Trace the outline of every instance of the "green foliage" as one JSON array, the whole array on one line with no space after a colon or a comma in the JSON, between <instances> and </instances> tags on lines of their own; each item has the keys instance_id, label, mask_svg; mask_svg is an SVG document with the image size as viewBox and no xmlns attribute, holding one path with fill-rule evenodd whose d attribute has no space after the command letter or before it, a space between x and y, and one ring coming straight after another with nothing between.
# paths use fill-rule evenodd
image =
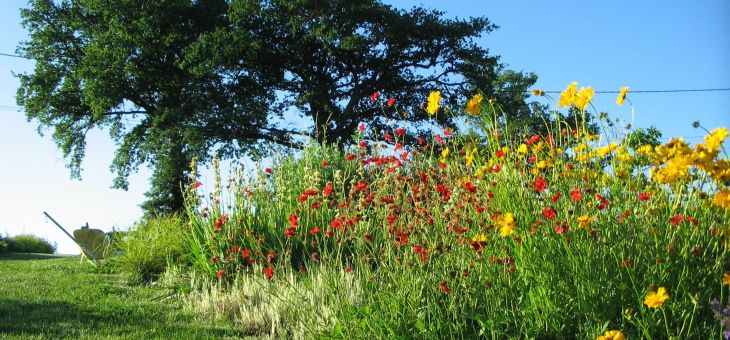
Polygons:
<instances>
[{"instance_id":1,"label":"green foliage","mask_svg":"<svg viewBox=\"0 0 730 340\"><path fill-rule=\"evenodd\" d=\"M626 139L629 145L633 148L637 149L644 145L651 145L653 148L661 144L660 140L662 136L662 132L655 127L655 126L651 126L647 129L639 128L632 131L627 135Z\"/></svg>"},{"instance_id":2,"label":"green foliage","mask_svg":"<svg viewBox=\"0 0 730 340\"><path fill-rule=\"evenodd\" d=\"M8 244L6 239L1 236L0 237L0 252L6 251L8 247Z\"/></svg>"},{"instance_id":3,"label":"green foliage","mask_svg":"<svg viewBox=\"0 0 730 340\"><path fill-rule=\"evenodd\" d=\"M146 283L156 280L165 272L169 265L179 264L183 262L184 246L183 232L185 223L179 215L162 215L155 217L147 218L136 225L134 229L118 239L117 247L125 253L117 257L110 258L113 266L119 270L130 275L133 281Z\"/></svg>"},{"instance_id":4,"label":"green foliage","mask_svg":"<svg viewBox=\"0 0 730 340\"><path fill-rule=\"evenodd\" d=\"M33 235L25 234L10 237L6 239L7 245L7 250L20 253L29 253L52 254L56 252L56 245L42 238Z\"/></svg>"},{"instance_id":5,"label":"green foliage","mask_svg":"<svg viewBox=\"0 0 730 340\"><path fill-rule=\"evenodd\" d=\"M523 117L530 114L522 92L535 82L536 76L504 71L497 58L475 43L474 39L497 28L484 17L454 20L442 18L445 13L418 7L401 11L378 1L256 0L175 0L171 1L33 0L20 12L30 39L19 46L18 53L36 60L34 72L17 75L20 83L16 99L29 119L39 122L39 131L52 130L52 138L63 153L72 176L79 179L89 129L107 129L118 147L111 168L116 174L113 187L127 189L127 177L145 163L153 168L152 185L143 208L149 214L184 210L180 186L186 175L186 166L193 157L205 163L213 153L234 158L250 152L269 150L261 141L286 145L302 141L294 137L303 134L314 136L320 141L347 143L358 123L365 122L377 128L385 127L385 119L369 107L369 96L376 91L397 99L397 106L387 111L387 118L417 123L428 119L419 107L430 90L442 90L448 103L454 104L479 91L504 101L508 114ZM301 113L315 125L314 131L302 129L287 130L279 126L284 114ZM446 124L452 117L440 113L438 121Z\"/></svg>"}]
</instances>

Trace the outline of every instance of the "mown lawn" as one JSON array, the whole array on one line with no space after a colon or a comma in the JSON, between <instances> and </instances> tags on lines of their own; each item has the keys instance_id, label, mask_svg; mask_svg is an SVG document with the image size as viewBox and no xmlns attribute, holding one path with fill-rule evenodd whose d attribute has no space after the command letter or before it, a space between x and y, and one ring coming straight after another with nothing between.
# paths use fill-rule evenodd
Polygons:
<instances>
[{"instance_id":1,"label":"mown lawn","mask_svg":"<svg viewBox=\"0 0 730 340\"><path fill-rule=\"evenodd\" d=\"M128 285L122 275L98 273L88 262L80 264L77 257L29 254L0 253L0 339L79 338L149 339L153 338L176 339L189 339L239 337L244 336L230 326L222 324L202 324L184 312L180 302L170 296L170 292L160 288Z\"/></svg>"}]
</instances>

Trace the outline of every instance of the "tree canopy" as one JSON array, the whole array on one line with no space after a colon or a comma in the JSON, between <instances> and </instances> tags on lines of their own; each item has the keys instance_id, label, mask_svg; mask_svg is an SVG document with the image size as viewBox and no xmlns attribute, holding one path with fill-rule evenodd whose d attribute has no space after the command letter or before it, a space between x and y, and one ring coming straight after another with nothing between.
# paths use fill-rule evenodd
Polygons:
<instances>
[{"instance_id":1,"label":"tree canopy","mask_svg":"<svg viewBox=\"0 0 730 340\"><path fill-rule=\"evenodd\" d=\"M339 0L114 0L30 0L28 8L20 11L31 38L19 47L18 52L37 61L33 73L21 74L17 100L29 119L40 123L39 132L48 128L66 158L73 177L79 177L88 133L93 128L107 129L118 147L110 169L117 174L113 187L126 189L128 176L145 163L153 169L152 187L144 206L147 211L161 212L182 209L181 185L192 157L204 161L214 154L233 158L264 148L267 142L289 145L301 134L314 136L321 142L345 144L361 121L381 130L392 120L416 124L430 118L420 107L431 90L441 90L448 105L461 104L477 91L506 103L506 114L521 119L531 119L531 110L525 102L524 91L537 80L533 74L505 71L497 56L475 43L475 39L497 28L486 18L446 19L443 12L416 7L404 11L374 0L351 1ZM368 99L374 91L396 100L398 109L378 110ZM439 123L449 123L450 115L437 115ZM299 124L283 124L299 113Z\"/></svg>"}]
</instances>

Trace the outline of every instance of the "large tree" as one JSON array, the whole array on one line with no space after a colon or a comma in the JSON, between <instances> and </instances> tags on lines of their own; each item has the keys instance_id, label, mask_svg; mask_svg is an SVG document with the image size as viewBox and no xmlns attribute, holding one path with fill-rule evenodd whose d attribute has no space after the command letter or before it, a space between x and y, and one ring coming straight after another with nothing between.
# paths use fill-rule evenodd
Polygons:
<instances>
[{"instance_id":1,"label":"large tree","mask_svg":"<svg viewBox=\"0 0 730 340\"><path fill-rule=\"evenodd\" d=\"M525 118L532 112L525 102L525 91L537 80L535 75L516 72L504 73L498 58L476 43L475 39L497 28L486 17L479 17L462 20L445 19L443 12L416 7L409 10L400 10L373 0L352 1L334 0L232 0L229 14L230 26L206 34L197 51L223 51L210 60L210 68L224 65L223 71L246 70L241 58L254 40L267 56L267 64L279 73L276 86L278 107L294 107L315 126L314 132L319 141L346 143L359 123L364 122L382 130L386 121L403 120L413 123L431 118L420 108L430 91L441 90L446 102L452 105L461 104L473 94L481 92L488 98L504 99L510 116ZM392 109L381 112L367 99L374 91L396 99L399 107L409 113L407 117ZM447 123L452 117L440 114L440 123ZM204 52L201 59L211 57Z\"/></svg>"},{"instance_id":2,"label":"large tree","mask_svg":"<svg viewBox=\"0 0 730 340\"><path fill-rule=\"evenodd\" d=\"M96 128L107 129L118 147L111 168L117 175L113 187L127 188L127 177L145 163L154 169L145 209L151 213L182 209L181 191L189 161L195 156L203 162L214 153L235 158L269 143L289 144L296 133L316 136L320 142L346 143L360 121L383 128L387 118L417 123L429 117L419 108L430 90L442 90L447 103L456 104L477 91L509 102L508 114L521 118L531 115L522 92L535 82L535 76L504 71L497 58L475 43L474 39L496 28L484 17L461 20L444 19L442 12L417 7L403 11L373 0L227 0L31 0L21 14L31 39L20 46L18 52L37 61L33 74L19 74L18 104L24 108L28 119L40 123L39 132L48 128L67 159L72 176L79 177L88 131ZM384 115L367 100L376 91L395 99L406 116L387 109ZM313 124L281 128L281 119L299 112ZM449 115L438 115L440 123L448 123Z\"/></svg>"}]
</instances>

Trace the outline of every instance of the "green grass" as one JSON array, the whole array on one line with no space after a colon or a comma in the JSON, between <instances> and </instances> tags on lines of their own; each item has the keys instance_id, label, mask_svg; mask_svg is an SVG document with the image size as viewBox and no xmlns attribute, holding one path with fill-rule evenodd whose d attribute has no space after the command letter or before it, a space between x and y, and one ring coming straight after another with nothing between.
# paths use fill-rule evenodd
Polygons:
<instances>
[{"instance_id":1,"label":"green grass","mask_svg":"<svg viewBox=\"0 0 730 340\"><path fill-rule=\"evenodd\" d=\"M87 263L79 263L78 257L32 254L0 253L0 333L0 339L45 339L49 338L98 339L108 338L121 339L143 339L158 338L171 339L188 338L193 339L237 337L245 336L228 325L196 322L193 316L182 311L180 302L173 298L169 298L170 292L166 289L127 285L123 276L114 274L101 274Z\"/></svg>"}]
</instances>

